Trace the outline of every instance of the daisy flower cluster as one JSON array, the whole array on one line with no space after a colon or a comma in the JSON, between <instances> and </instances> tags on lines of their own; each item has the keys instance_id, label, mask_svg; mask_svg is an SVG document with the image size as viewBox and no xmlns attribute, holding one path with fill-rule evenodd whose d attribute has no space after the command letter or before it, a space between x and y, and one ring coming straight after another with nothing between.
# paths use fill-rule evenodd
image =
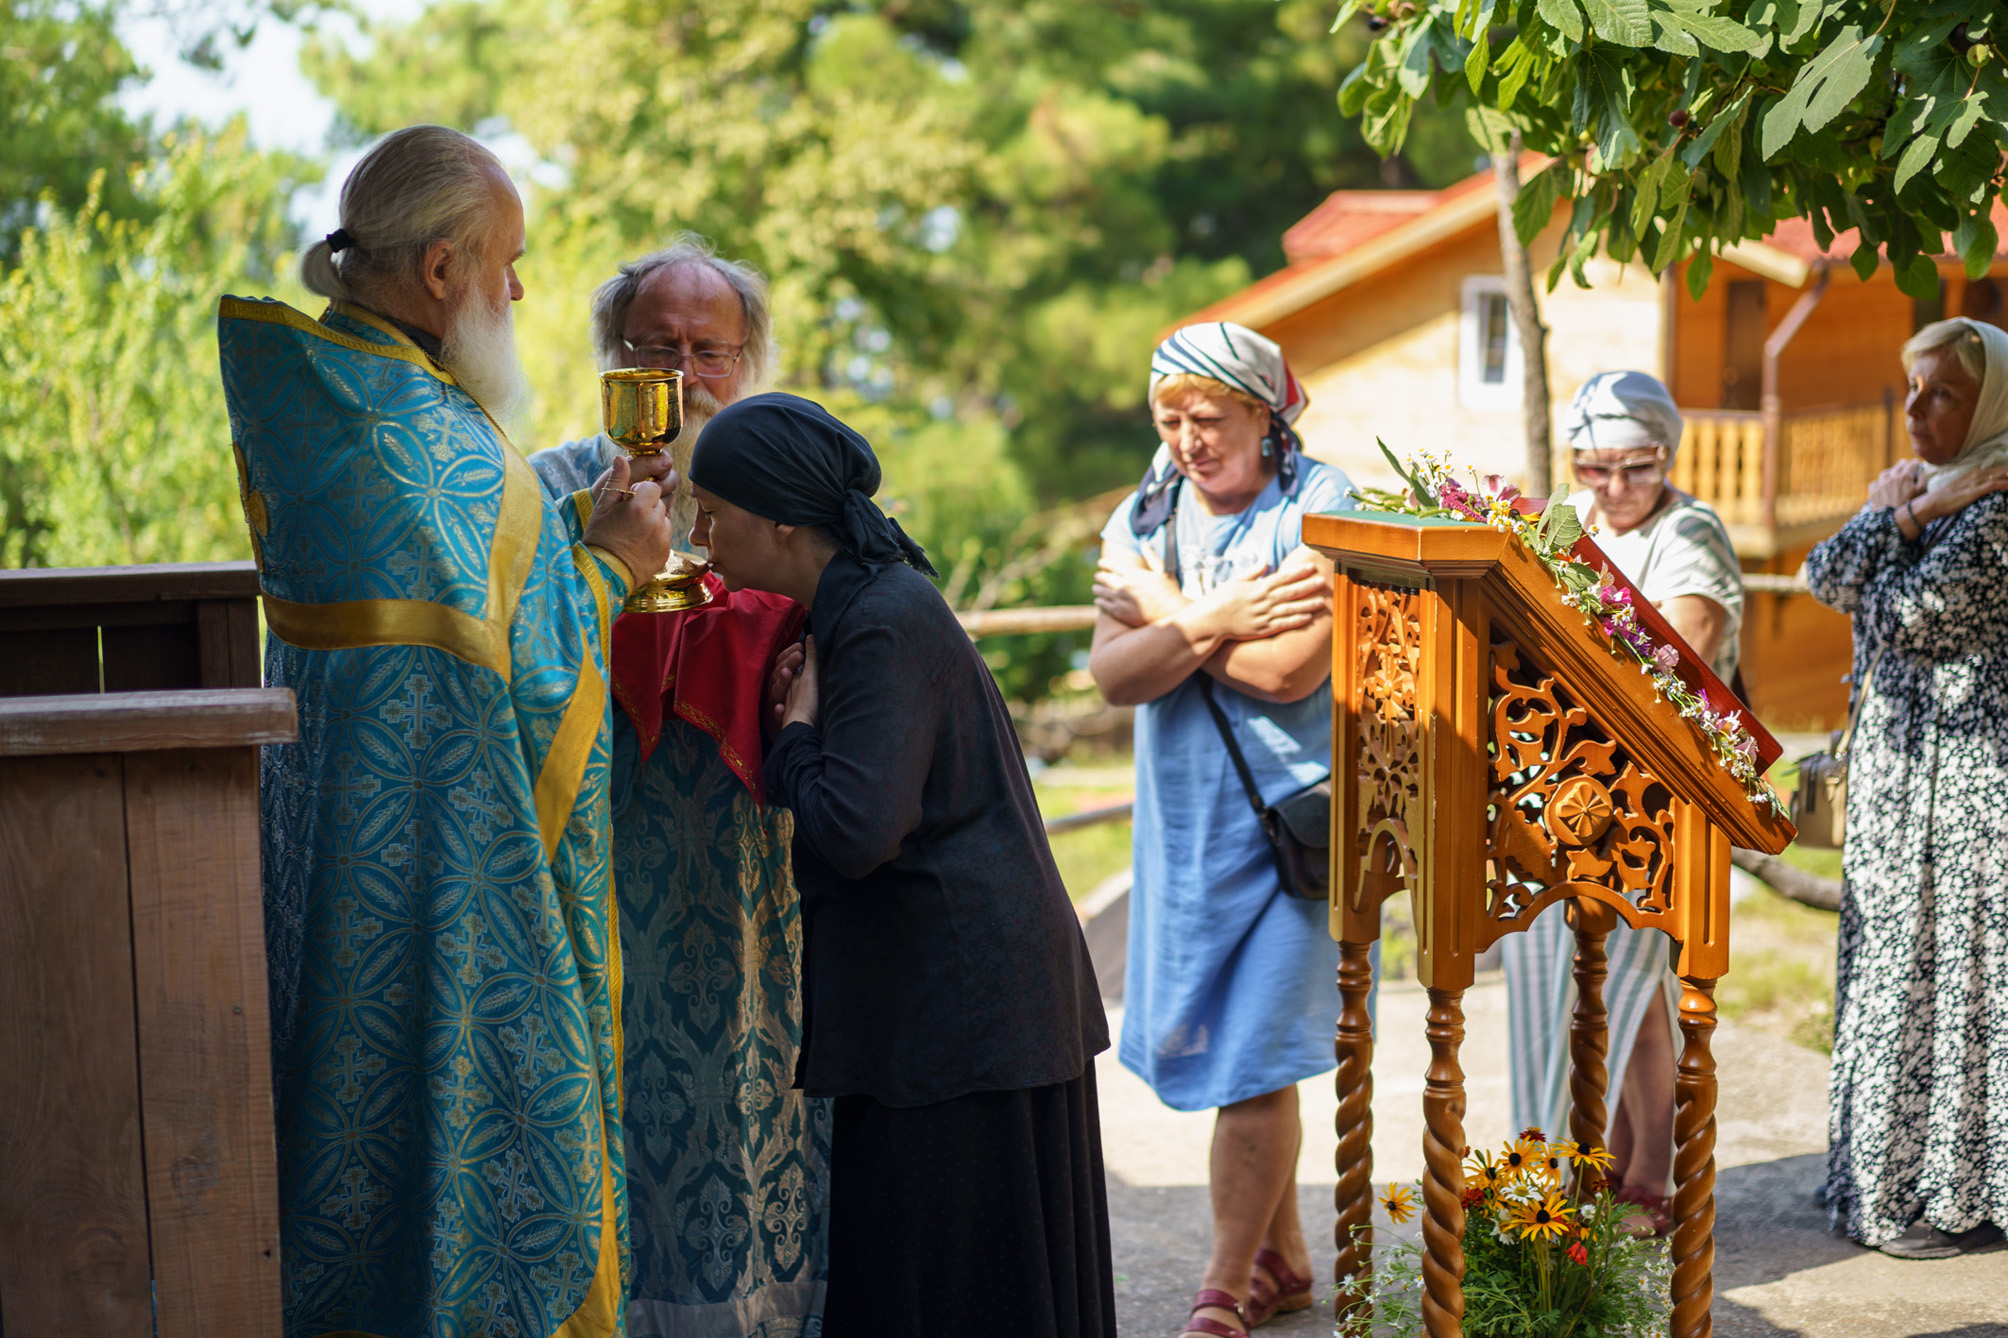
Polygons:
<instances>
[{"instance_id":1,"label":"daisy flower cluster","mask_svg":"<svg viewBox=\"0 0 2008 1338\"><path fill-rule=\"evenodd\" d=\"M1612 1162L1606 1150L1547 1138L1539 1128L1528 1128L1493 1152L1468 1153L1463 1168L1465 1333L1560 1338L1589 1334L1622 1335L1663 1333L1669 1305L1670 1264L1665 1243L1634 1234L1631 1220L1606 1177ZM1421 1334L1421 1246L1411 1239L1382 1242L1372 1277L1342 1290L1336 1331L1347 1338L1390 1332L1400 1338ZM1397 1228L1406 1225L1418 1212L1418 1191L1393 1182L1377 1197L1380 1206Z\"/></svg>"},{"instance_id":2,"label":"daisy flower cluster","mask_svg":"<svg viewBox=\"0 0 2008 1338\"><path fill-rule=\"evenodd\" d=\"M1515 537L1536 558L1562 591L1561 600L1601 630L1615 652L1637 664L1658 695L1701 731L1722 767L1744 787L1752 802L1786 816L1788 806L1758 771L1758 744L1741 712L1730 704L1719 710L1704 691L1693 689L1678 675L1679 653L1673 645L1656 642L1633 609L1631 591L1617 584L1608 569L1598 569L1573 557L1573 549L1585 531L1573 508L1564 503L1565 489L1538 508L1523 506L1520 491L1498 475L1472 476L1468 485L1454 476L1449 458L1424 451L1405 466L1381 443L1382 452L1409 488L1403 492L1370 488L1357 488L1353 495L1363 510L1482 523Z\"/></svg>"}]
</instances>

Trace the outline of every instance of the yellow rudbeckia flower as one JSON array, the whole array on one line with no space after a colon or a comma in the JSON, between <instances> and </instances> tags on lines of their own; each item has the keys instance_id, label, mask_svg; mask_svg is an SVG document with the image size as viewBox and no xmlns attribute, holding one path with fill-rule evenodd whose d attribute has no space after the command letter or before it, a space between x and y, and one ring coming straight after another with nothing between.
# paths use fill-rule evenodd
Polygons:
<instances>
[{"instance_id":1,"label":"yellow rudbeckia flower","mask_svg":"<svg viewBox=\"0 0 2008 1338\"><path fill-rule=\"evenodd\" d=\"M1404 1224L1414 1216L1416 1211L1414 1194L1406 1187L1390 1181L1385 1193L1380 1196L1380 1203L1396 1226Z\"/></svg>"},{"instance_id":2,"label":"yellow rudbeckia flower","mask_svg":"<svg viewBox=\"0 0 2008 1338\"><path fill-rule=\"evenodd\" d=\"M1568 1233L1572 1225L1572 1211L1560 1194L1551 1192L1542 1199L1518 1205L1513 1210L1509 1224L1524 1239L1536 1239L1544 1236L1558 1238Z\"/></svg>"}]
</instances>

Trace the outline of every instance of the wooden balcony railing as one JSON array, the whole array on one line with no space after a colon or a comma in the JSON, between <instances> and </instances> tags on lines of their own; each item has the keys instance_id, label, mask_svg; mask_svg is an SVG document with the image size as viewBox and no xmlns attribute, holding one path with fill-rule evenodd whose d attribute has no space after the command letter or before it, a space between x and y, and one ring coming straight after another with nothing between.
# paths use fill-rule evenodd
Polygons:
<instances>
[{"instance_id":1,"label":"wooden balcony railing","mask_svg":"<svg viewBox=\"0 0 2008 1338\"><path fill-rule=\"evenodd\" d=\"M1687 426L1670 477L1674 485L1709 503L1723 519L1740 556L1766 559L1815 542L1837 530L1860 506L1870 483L1895 457L1900 440L1900 405L1888 397L1878 402L1787 412L1682 409Z\"/></svg>"}]
</instances>

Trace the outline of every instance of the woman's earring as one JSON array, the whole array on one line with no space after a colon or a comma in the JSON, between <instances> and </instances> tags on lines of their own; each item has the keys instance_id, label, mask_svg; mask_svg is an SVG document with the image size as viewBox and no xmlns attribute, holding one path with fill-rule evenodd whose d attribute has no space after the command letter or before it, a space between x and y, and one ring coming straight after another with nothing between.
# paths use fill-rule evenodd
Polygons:
<instances>
[{"instance_id":1,"label":"woman's earring","mask_svg":"<svg viewBox=\"0 0 2008 1338\"><path fill-rule=\"evenodd\" d=\"M1260 446L1260 454L1262 458L1267 459L1272 457L1273 453L1273 449L1272 444L1269 438L1265 436L1262 440Z\"/></svg>"}]
</instances>

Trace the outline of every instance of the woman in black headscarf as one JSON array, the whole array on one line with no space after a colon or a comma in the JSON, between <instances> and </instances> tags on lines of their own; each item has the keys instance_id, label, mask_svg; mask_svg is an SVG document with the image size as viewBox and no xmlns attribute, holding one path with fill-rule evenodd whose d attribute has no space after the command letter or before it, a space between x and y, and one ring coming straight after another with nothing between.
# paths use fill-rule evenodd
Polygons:
<instances>
[{"instance_id":1,"label":"woman in black headscarf","mask_svg":"<svg viewBox=\"0 0 2008 1338\"><path fill-rule=\"evenodd\" d=\"M881 475L869 443L810 400L768 393L735 403L712 420L697 444L690 473L700 513L693 536L727 586L781 592L809 609L806 653L781 667L786 702L764 765L770 796L795 814L794 866L804 905L803 1040L796 1081L809 1095L835 1097L826 1338L873 1335L1113 1338L1115 1321L1093 1057L1109 1043L1098 990L1077 920L1053 863L1011 719L986 666L930 581L926 554L870 501Z\"/></svg>"}]
</instances>

